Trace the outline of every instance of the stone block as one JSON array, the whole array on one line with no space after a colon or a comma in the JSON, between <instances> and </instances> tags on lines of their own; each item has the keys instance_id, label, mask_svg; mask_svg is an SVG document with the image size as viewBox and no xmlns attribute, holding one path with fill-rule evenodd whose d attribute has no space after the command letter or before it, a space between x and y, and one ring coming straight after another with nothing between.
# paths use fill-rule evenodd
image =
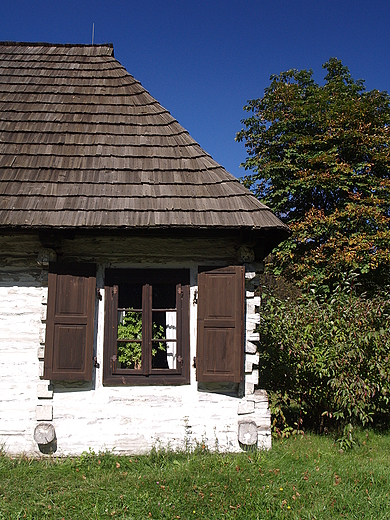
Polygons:
<instances>
[{"instance_id":1,"label":"stone block","mask_svg":"<svg viewBox=\"0 0 390 520\"><path fill-rule=\"evenodd\" d=\"M256 423L253 421L240 421L238 425L238 438L240 443L244 445L251 446L257 445L257 440L258 435Z\"/></svg>"},{"instance_id":2,"label":"stone block","mask_svg":"<svg viewBox=\"0 0 390 520\"><path fill-rule=\"evenodd\" d=\"M49 385L46 383L38 383L37 386L37 397L40 399L51 399L53 396L53 390L49 389Z\"/></svg>"},{"instance_id":3,"label":"stone block","mask_svg":"<svg viewBox=\"0 0 390 520\"><path fill-rule=\"evenodd\" d=\"M238 415L250 414L254 412L255 408L255 404L253 401L243 400L239 403L238 408L238 412L237 410Z\"/></svg>"},{"instance_id":4,"label":"stone block","mask_svg":"<svg viewBox=\"0 0 390 520\"><path fill-rule=\"evenodd\" d=\"M40 345L37 350L37 355L38 359L43 360L44 358L45 349L44 345Z\"/></svg>"},{"instance_id":5,"label":"stone block","mask_svg":"<svg viewBox=\"0 0 390 520\"><path fill-rule=\"evenodd\" d=\"M39 421L51 421L53 418L53 406L50 404L46 404L44 405L37 405L36 408L36 420Z\"/></svg>"}]
</instances>

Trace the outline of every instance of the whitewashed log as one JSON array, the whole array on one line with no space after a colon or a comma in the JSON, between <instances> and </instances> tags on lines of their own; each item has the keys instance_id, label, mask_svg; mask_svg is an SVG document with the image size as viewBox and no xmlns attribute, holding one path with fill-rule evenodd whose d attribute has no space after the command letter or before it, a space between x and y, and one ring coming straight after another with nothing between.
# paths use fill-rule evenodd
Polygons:
<instances>
[{"instance_id":1,"label":"whitewashed log","mask_svg":"<svg viewBox=\"0 0 390 520\"><path fill-rule=\"evenodd\" d=\"M245 359L245 373L247 373L252 372L253 368L253 365L258 365L259 361L259 354L257 353L255 354L246 354Z\"/></svg>"},{"instance_id":2,"label":"whitewashed log","mask_svg":"<svg viewBox=\"0 0 390 520\"><path fill-rule=\"evenodd\" d=\"M247 340L245 344L245 352L251 354L255 354L257 351L257 347L256 343L255 343L251 341Z\"/></svg>"},{"instance_id":3,"label":"whitewashed log","mask_svg":"<svg viewBox=\"0 0 390 520\"><path fill-rule=\"evenodd\" d=\"M47 383L38 383L37 386L37 395L38 399L51 399L53 396L53 390L49 388Z\"/></svg>"},{"instance_id":4,"label":"whitewashed log","mask_svg":"<svg viewBox=\"0 0 390 520\"><path fill-rule=\"evenodd\" d=\"M246 373L245 376L245 381L249 383L258 384L259 374L259 372L256 368L249 373Z\"/></svg>"},{"instance_id":5,"label":"whitewashed log","mask_svg":"<svg viewBox=\"0 0 390 520\"><path fill-rule=\"evenodd\" d=\"M55 428L59 455L78 454L91 448L96 451L108 449L118 453L138 453L149 450L157 444L181 448L204 441L211 450L217 448L226 451L239 451L238 432L238 403L242 401L237 396L225 395L223 388L200 392L195 377L195 369L191 366L191 384L179 387L106 387L102 385L102 367L93 371L94 382L80 385L55 383L53 396L48 409L38 408L37 405L49 404L42 399L50 399L46 381L41 383L47 387L45 391L38 391L39 378L43 373L44 346L42 342L47 299L46 270L37 269L36 260L40 245L38 239L26 236L22 239L0 238L0 443L11 453L38 453L33 433L37 418L52 423ZM179 244L173 239L168 246L161 240L144 242L141 237L119 241L113 236L104 239L64 241L64 250L69 251L69 258L88 260L98 263L98 286L104 288L104 270L107 265L129 267L129 260L132 267L191 267L190 332L190 359L196 355L197 307L193 300L197 286L198 265L223 265L235 258L236 246L225 240L204 242L200 239L183 241ZM254 410L244 416L254 417L264 431L263 437L258 431L258 445L267 446L270 420L266 402L253 394L256 383L246 380L245 385L245 400L254 395ZM104 318L104 292L102 288L103 300L97 302L95 349L100 360L103 356ZM245 351L249 354L256 354L258 333L246 335ZM251 290L252 297L245 307L247 315L254 314L260 301ZM249 376L253 382L258 376L254 370ZM178 255L174 260L171 255L177 246ZM243 409L252 409L252 405L244 404ZM256 318L247 320L253 326ZM191 428L186 428L185 416ZM238 389L232 384L231 393Z\"/></svg>"},{"instance_id":6,"label":"whitewashed log","mask_svg":"<svg viewBox=\"0 0 390 520\"><path fill-rule=\"evenodd\" d=\"M253 394L255 385L253 382L248 382L250 381L245 380L245 396L247 396Z\"/></svg>"},{"instance_id":7,"label":"whitewashed log","mask_svg":"<svg viewBox=\"0 0 390 520\"><path fill-rule=\"evenodd\" d=\"M247 400L243 400L239 403L238 408L238 412L237 410L238 415L250 414L254 412L255 408L255 403L252 401Z\"/></svg>"},{"instance_id":8,"label":"whitewashed log","mask_svg":"<svg viewBox=\"0 0 390 520\"><path fill-rule=\"evenodd\" d=\"M46 405L37 405L36 408L36 420L39 421L51 421L53 418L53 405L49 404L44 404Z\"/></svg>"},{"instance_id":9,"label":"whitewashed log","mask_svg":"<svg viewBox=\"0 0 390 520\"><path fill-rule=\"evenodd\" d=\"M43 360L39 360L38 365L38 377L41 379L43 379L44 373L44 362Z\"/></svg>"},{"instance_id":10,"label":"whitewashed log","mask_svg":"<svg viewBox=\"0 0 390 520\"><path fill-rule=\"evenodd\" d=\"M260 403L265 402L268 406L268 395L266 390L261 389L257 389L254 394L251 398L252 401L253 399L256 403Z\"/></svg>"},{"instance_id":11,"label":"whitewashed log","mask_svg":"<svg viewBox=\"0 0 390 520\"><path fill-rule=\"evenodd\" d=\"M40 423L35 427L34 432L34 439L38 444L45 445L52 443L56 437L54 425L50 423Z\"/></svg>"},{"instance_id":12,"label":"whitewashed log","mask_svg":"<svg viewBox=\"0 0 390 520\"><path fill-rule=\"evenodd\" d=\"M240 421L238 427L238 434L239 442L244 445L251 446L256 445L258 440L258 431L256 423L248 420L249 421Z\"/></svg>"}]
</instances>

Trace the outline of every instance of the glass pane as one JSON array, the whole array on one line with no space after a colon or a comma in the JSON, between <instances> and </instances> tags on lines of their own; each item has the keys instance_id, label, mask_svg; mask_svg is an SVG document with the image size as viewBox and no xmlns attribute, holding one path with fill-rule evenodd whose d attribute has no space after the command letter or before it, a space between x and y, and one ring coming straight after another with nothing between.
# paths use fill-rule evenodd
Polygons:
<instances>
[{"instance_id":1,"label":"glass pane","mask_svg":"<svg viewBox=\"0 0 390 520\"><path fill-rule=\"evenodd\" d=\"M142 312L134 311L131 309L118 309L118 331L117 352L118 368L123 368L140 369L142 362ZM136 341L124 341L126 340L138 340Z\"/></svg>"},{"instance_id":2,"label":"glass pane","mask_svg":"<svg viewBox=\"0 0 390 520\"><path fill-rule=\"evenodd\" d=\"M121 283L119 287L119 295L118 308L124 308L142 310L142 284Z\"/></svg>"},{"instance_id":3,"label":"glass pane","mask_svg":"<svg viewBox=\"0 0 390 520\"><path fill-rule=\"evenodd\" d=\"M153 284L152 301L152 305L153 309L176 309L176 286L173 284Z\"/></svg>"},{"instance_id":4,"label":"glass pane","mask_svg":"<svg viewBox=\"0 0 390 520\"><path fill-rule=\"evenodd\" d=\"M153 311L152 318L152 368L156 368L175 369L177 366L177 333L177 315L176 311ZM164 341L155 341L160 339Z\"/></svg>"}]
</instances>

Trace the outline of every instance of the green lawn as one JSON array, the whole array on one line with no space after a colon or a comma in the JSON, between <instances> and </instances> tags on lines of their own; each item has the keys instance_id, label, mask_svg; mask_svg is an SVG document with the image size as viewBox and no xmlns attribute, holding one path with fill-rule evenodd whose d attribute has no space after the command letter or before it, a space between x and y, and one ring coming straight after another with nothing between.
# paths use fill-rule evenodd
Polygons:
<instances>
[{"instance_id":1,"label":"green lawn","mask_svg":"<svg viewBox=\"0 0 390 520\"><path fill-rule=\"evenodd\" d=\"M12 459L0 454L0 519L96 519L105 518L128 519L266 519L331 519L336 518L390 520L390 435L381 435L371 431L358 434L356 447L351 451L340 453L332 438L307 435L274 442L271 452L242 453L237 455L208 453L199 447L194 453L155 451L148 456L117 457L108 453L95 455L91 453L77 458L32 460L25 458Z\"/></svg>"}]
</instances>

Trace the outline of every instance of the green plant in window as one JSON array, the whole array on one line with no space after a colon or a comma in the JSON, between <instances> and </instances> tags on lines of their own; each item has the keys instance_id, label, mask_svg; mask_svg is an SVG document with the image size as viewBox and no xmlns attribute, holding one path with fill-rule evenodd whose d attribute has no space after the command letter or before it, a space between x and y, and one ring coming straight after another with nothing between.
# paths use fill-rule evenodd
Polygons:
<instances>
[{"instance_id":1,"label":"green plant in window","mask_svg":"<svg viewBox=\"0 0 390 520\"><path fill-rule=\"evenodd\" d=\"M118 360L124 368L129 368L140 369L142 361L142 345L141 341L137 342L133 341L127 342L118 342L117 346ZM133 311L130 308L125 314L121 323L118 324L118 339L125 339L142 340L142 313ZM152 327L153 339L163 339L165 336L165 330L163 326L153 322ZM156 356L157 350L166 351L166 346L165 342L154 343L158 348L152 347L152 356Z\"/></svg>"}]
</instances>

